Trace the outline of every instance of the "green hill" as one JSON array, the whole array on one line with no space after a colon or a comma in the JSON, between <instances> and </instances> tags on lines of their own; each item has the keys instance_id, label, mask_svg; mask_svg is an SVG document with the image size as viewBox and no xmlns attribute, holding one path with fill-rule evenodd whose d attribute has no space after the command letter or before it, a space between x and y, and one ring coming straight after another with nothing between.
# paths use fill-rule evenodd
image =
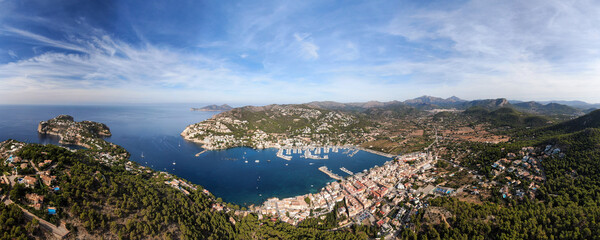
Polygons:
<instances>
[{"instance_id":1,"label":"green hill","mask_svg":"<svg viewBox=\"0 0 600 240\"><path fill-rule=\"evenodd\" d=\"M526 136L539 136L535 138L516 139L511 142L502 144L474 144L468 148L471 153L462 163L475 171L484 172L486 177L500 182L509 177L516 178L516 174L502 175L495 175L489 166L501 159L506 159L508 153L515 153L533 151L533 158L540 162L545 180L536 190L536 198L505 198L498 194L500 187L493 187L492 196L480 204L462 201L455 197L446 197L431 199L431 208L438 212L444 212L451 217L443 222L433 222L422 214L414 220L422 224L417 232L420 237L426 236L431 239L600 239L600 225L597 220L600 216L600 111L595 111L589 114L573 120L549 126L524 131ZM418 239L410 229L400 233L401 239ZM514 120L514 113L508 110L503 110L497 114L508 113L508 119ZM472 114L487 114L480 109L471 109ZM529 181L521 179L521 184L528 185ZM520 184L514 181L510 186ZM524 161L520 157L514 161Z\"/></svg>"},{"instance_id":2,"label":"green hill","mask_svg":"<svg viewBox=\"0 0 600 240\"><path fill-rule=\"evenodd\" d=\"M585 115L575 119L567 121L551 126L541 129L543 131L551 131L559 133L570 133L582 130L588 128L600 128L600 110L595 110Z\"/></svg>"},{"instance_id":3,"label":"green hill","mask_svg":"<svg viewBox=\"0 0 600 240\"><path fill-rule=\"evenodd\" d=\"M537 127L544 126L550 123L552 121L545 117L531 114L523 113L516 110L512 108L506 107L499 108L491 111L485 108L476 106L478 107L472 107L464 111L463 114L467 116L473 117L482 121L487 121L498 127L507 126L515 128L533 127Z\"/></svg>"},{"instance_id":4,"label":"green hill","mask_svg":"<svg viewBox=\"0 0 600 240\"><path fill-rule=\"evenodd\" d=\"M512 104L517 110L530 113L543 115L560 117L562 116L566 117L583 115L583 111L573 107L561 104L555 103L542 104L535 102L525 102L521 103Z\"/></svg>"}]
</instances>

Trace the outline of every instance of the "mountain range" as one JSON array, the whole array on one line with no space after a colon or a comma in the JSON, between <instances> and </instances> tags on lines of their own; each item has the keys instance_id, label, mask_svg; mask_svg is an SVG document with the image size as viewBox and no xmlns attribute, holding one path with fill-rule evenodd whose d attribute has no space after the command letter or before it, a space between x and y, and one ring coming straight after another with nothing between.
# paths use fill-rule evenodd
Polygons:
<instances>
[{"instance_id":1,"label":"mountain range","mask_svg":"<svg viewBox=\"0 0 600 240\"><path fill-rule=\"evenodd\" d=\"M392 101L386 102L372 101L366 102L344 103L329 101L318 101L307 103L308 106L323 108L327 109L363 111L374 108L394 109L410 107L420 110L447 109L466 110L473 107L480 107L492 111L501 108L511 108L522 112L549 116L568 117L580 116L590 112L597 108L600 108L600 104L591 104L580 101L546 101L548 102L522 101L508 100L504 98L473 100L466 100L453 96L445 99L431 96L422 96L417 98L401 101Z\"/></svg>"}]
</instances>

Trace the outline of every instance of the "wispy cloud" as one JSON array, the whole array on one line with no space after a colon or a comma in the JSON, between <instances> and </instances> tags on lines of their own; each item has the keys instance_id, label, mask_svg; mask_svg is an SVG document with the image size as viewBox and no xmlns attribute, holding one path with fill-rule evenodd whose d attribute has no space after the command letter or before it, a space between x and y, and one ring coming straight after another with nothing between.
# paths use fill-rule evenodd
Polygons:
<instances>
[{"instance_id":1,"label":"wispy cloud","mask_svg":"<svg viewBox=\"0 0 600 240\"><path fill-rule=\"evenodd\" d=\"M297 42L299 43L301 52L304 57L310 59L318 59L319 57L318 51L319 47L315 44L312 41L309 34L304 34L294 33L294 37Z\"/></svg>"},{"instance_id":2,"label":"wispy cloud","mask_svg":"<svg viewBox=\"0 0 600 240\"><path fill-rule=\"evenodd\" d=\"M13 35L25 39L26 41L30 41L48 46L69 50L72 50L81 52L85 52L85 49L73 44L63 42L47 38L41 35L30 32L23 30L11 27L6 27L4 28L0 28L0 33L5 33L2 35Z\"/></svg>"},{"instance_id":3,"label":"wispy cloud","mask_svg":"<svg viewBox=\"0 0 600 240\"><path fill-rule=\"evenodd\" d=\"M7 52L10 57L11 55L11 57L16 59L17 58L18 58L17 54L12 50L8 50Z\"/></svg>"}]
</instances>

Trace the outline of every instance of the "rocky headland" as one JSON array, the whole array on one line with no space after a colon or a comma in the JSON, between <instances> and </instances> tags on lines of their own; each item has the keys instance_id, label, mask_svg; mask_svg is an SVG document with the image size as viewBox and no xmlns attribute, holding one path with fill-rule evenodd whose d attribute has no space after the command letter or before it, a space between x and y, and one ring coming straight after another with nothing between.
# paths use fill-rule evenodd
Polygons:
<instances>
[{"instance_id":1,"label":"rocky headland","mask_svg":"<svg viewBox=\"0 0 600 240\"><path fill-rule=\"evenodd\" d=\"M112 135L109 128L105 124L91 121L86 121L76 122L72 116L66 115L60 115L47 121L41 121L38 126L38 132L42 134L46 134L58 136L60 144L81 146L90 149L101 150L113 144L107 142L102 139L104 137L109 137Z\"/></svg>"}]
</instances>

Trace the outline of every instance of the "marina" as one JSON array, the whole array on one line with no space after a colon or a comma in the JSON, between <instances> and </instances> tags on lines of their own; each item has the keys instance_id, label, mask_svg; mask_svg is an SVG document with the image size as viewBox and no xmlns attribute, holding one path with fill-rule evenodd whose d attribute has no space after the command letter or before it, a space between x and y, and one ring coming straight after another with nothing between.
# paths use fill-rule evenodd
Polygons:
<instances>
[{"instance_id":1,"label":"marina","mask_svg":"<svg viewBox=\"0 0 600 240\"><path fill-rule=\"evenodd\" d=\"M343 145L345 146L326 146L322 147L312 146L290 147L279 147L277 153L277 157L287 160L293 160L294 154L301 158L317 160L324 160L329 159L329 153L341 153L349 157L353 157L360 151L364 151L386 157L391 158L395 155L383 153L368 149L361 148L353 146Z\"/></svg>"}]
</instances>

